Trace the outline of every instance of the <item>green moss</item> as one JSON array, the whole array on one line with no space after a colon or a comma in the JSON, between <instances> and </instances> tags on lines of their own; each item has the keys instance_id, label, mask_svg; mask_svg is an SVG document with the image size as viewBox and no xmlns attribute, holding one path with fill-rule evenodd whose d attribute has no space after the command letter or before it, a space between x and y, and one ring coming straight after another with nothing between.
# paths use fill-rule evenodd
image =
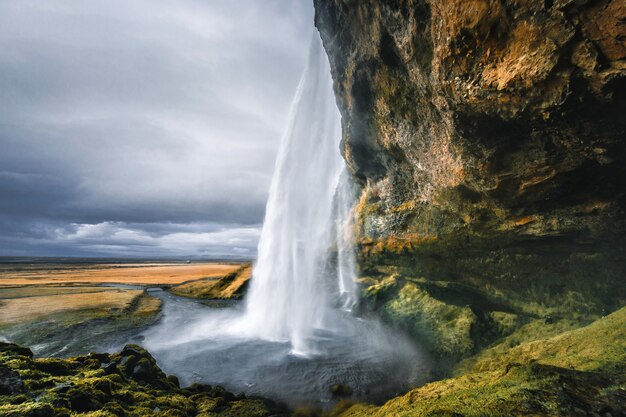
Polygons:
<instances>
[{"instance_id":1,"label":"green moss","mask_svg":"<svg viewBox=\"0 0 626 417\"><path fill-rule=\"evenodd\" d=\"M41 358L34 361L36 369L48 374L57 376L64 375L68 375L71 371L71 370L76 368L76 364L72 363L71 361L55 358Z\"/></svg>"},{"instance_id":2,"label":"green moss","mask_svg":"<svg viewBox=\"0 0 626 417\"><path fill-rule=\"evenodd\" d=\"M506 312L498 311L494 311L489 313L490 318L494 324L496 328L497 333L501 335L508 335L512 333L518 329L523 323L523 318L516 314Z\"/></svg>"},{"instance_id":3,"label":"green moss","mask_svg":"<svg viewBox=\"0 0 626 417\"><path fill-rule=\"evenodd\" d=\"M223 398L208 398L202 395L200 397L196 397L197 408L199 415L210 415L218 410L219 408L224 406L226 402Z\"/></svg>"},{"instance_id":4,"label":"green moss","mask_svg":"<svg viewBox=\"0 0 626 417\"><path fill-rule=\"evenodd\" d=\"M15 405L10 404L0 405L0 415L4 417L49 417L54 415L54 408L49 404L44 404L33 402L26 402L21 404Z\"/></svg>"},{"instance_id":5,"label":"green moss","mask_svg":"<svg viewBox=\"0 0 626 417\"><path fill-rule=\"evenodd\" d=\"M364 293L364 297L368 299L371 302L377 304L382 303L390 298L397 290L397 282L395 276L390 276L385 278L380 281L375 281L370 285L365 288Z\"/></svg>"},{"instance_id":6,"label":"green moss","mask_svg":"<svg viewBox=\"0 0 626 417\"><path fill-rule=\"evenodd\" d=\"M579 320L561 319L554 321L542 319L536 319L519 327L511 334L505 337L492 346L481 351L477 354L460 362L455 368L454 373L458 375L465 373L472 369L478 361L485 360L488 358L493 358L497 360L517 346L538 340L546 339L580 327L586 324Z\"/></svg>"},{"instance_id":7,"label":"green moss","mask_svg":"<svg viewBox=\"0 0 626 417\"><path fill-rule=\"evenodd\" d=\"M268 416L267 411L267 406L264 401L251 399L241 400L234 401L230 403L228 409L222 410L219 414L220 416L229 417L245 416L252 417L263 417Z\"/></svg>"},{"instance_id":8,"label":"green moss","mask_svg":"<svg viewBox=\"0 0 626 417\"><path fill-rule=\"evenodd\" d=\"M99 411L95 411L81 414L81 417L118 417L118 415L108 411L102 410L97 410Z\"/></svg>"},{"instance_id":9,"label":"green moss","mask_svg":"<svg viewBox=\"0 0 626 417\"><path fill-rule=\"evenodd\" d=\"M161 409L175 410L183 412L185 414L191 414L195 412L195 406L192 400L180 394L169 394L162 396L156 397L155 401L155 405Z\"/></svg>"},{"instance_id":10,"label":"green moss","mask_svg":"<svg viewBox=\"0 0 626 417\"><path fill-rule=\"evenodd\" d=\"M382 316L391 324L406 330L438 360L439 371L448 372L455 363L483 350L505 342L510 346L582 326L617 309L626 304L623 280L623 256L619 254L621 248L603 244L598 246L558 237L529 238L509 233L476 235L469 232L463 234L447 235L430 238L408 232L402 236L363 241L359 251L362 279L363 308ZM602 270L601 279L589 279L598 275Z\"/></svg>"},{"instance_id":11,"label":"green moss","mask_svg":"<svg viewBox=\"0 0 626 417\"><path fill-rule=\"evenodd\" d=\"M237 397L220 387L197 385L181 390L175 377L167 377L158 367L154 359L147 351L136 345L128 345L118 354L95 354L68 359L32 359L14 345L0 343L0 365L10 367L18 372L24 384L23 392L1 397L0 416L59 417L63 416L122 417L164 416L179 417L210 415L217 412L221 416L257 416L282 415L284 409L263 400Z\"/></svg>"},{"instance_id":12,"label":"green moss","mask_svg":"<svg viewBox=\"0 0 626 417\"><path fill-rule=\"evenodd\" d=\"M626 292L622 284L624 265L621 254L623 248L612 245L590 245L559 237L531 238L508 233L483 236L468 233L442 236L436 239L426 239L410 235L405 239L396 238L362 243L359 262L365 275L382 279L391 274L383 272L385 268L394 268L396 273L403 277L420 277L429 282L446 282L464 288L461 292L470 295L465 297L464 303L473 305L486 312L501 311L532 317L566 317L585 319L594 319L613 311L626 304ZM589 279L598 275L598 271L602 271L602 279ZM489 300L493 305L484 305L483 300Z\"/></svg>"},{"instance_id":13,"label":"green moss","mask_svg":"<svg viewBox=\"0 0 626 417\"><path fill-rule=\"evenodd\" d=\"M22 394L19 394L15 395L0 395L0 404L15 404L15 405L24 403L28 401L29 399L26 395Z\"/></svg>"},{"instance_id":14,"label":"green moss","mask_svg":"<svg viewBox=\"0 0 626 417\"><path fill-rule=\"evenodd\" d=\"M615 416L626 410L626 399L623 395L626 384L626 307L618 311L583 328L564 332L552 337L523 343L512 349L495 349L487 355L479 354L471 363L464 366L463 374L456 377L428 384L392 400L380 407L358 404L333 411L330 416L352 417L415 416L507 416L600 415L610 413Z\"/></svg>"},{"instance_id":15,"label":"green moss","mask_svg":"<svg viewBox=\"0 0 626 417\"><path fill-rule=\"evenodd\" d=\"M103 406L102 410L103 412L107 412L115 416L121 417L126 415L126 410L120 404L113 402L108 402Z\"/></svg>"},{"instance_id":16,"label":"green moss","mask_svg":"<svg viewBox=\"0 0 626 417\"><path fill-rule=\"evenodd\" d=\"M445 356L460 357L470 354L474 347L471 333L472 327L476 323L476 318L470 308L447 304L434 298L427 292L412 283L406 283L399 291L397 296L383 305L383 313L389 320L408 328L417 340L425 341L432 352L437 352Z\"/></svg>"},{"instance_id":17,"label":"green moss","mask_svg":"<svg viewBox=\"0 0 626 417\"><path fill-rule=\"evenodd\" d=\"M100 409L107 399L107 395L101 391L88 384L80 384L68 390L66 395L70 409L80 412L97 410Z\"/></svg>"},{"instance_id":18,"label":"green moss","mask_svg":"<svg viewBox=\"0 0 626 417\"><path fill-rule=\"evenodd\" d=\"M626 308L622 308L613 314L598 320L587 326L577 329L566 331L549 338L529 341L512 347L506 341L477 355L459 366L459 371L464 372L486 370L497 368L504 356L510 361L521 362L540 361L545 364L589 372L596 371L612 372L623 367L626 362Z\"/></svg>"}]
</instances>

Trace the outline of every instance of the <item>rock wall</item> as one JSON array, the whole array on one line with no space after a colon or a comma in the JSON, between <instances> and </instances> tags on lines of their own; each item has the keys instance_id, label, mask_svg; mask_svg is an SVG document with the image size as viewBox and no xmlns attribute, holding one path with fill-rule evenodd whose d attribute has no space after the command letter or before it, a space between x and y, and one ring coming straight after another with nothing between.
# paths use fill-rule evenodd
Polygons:
<instances>
[{"instance_id":1,"label":"rock wall","mask_svg":"<svg viewBox=\"0 0 626 417\"><path fill-rule=\"evenodd\" d=\"M530 320L593 319L626 304L624 219L626 172L626 4L620 0L361 0L315 0L316 22L330 59L338 104L343 117L342 152L362 190L357 208L362 282L368 306L425 339L436 354L457 359L476 352Z\"/></svg>"}]
</instances>

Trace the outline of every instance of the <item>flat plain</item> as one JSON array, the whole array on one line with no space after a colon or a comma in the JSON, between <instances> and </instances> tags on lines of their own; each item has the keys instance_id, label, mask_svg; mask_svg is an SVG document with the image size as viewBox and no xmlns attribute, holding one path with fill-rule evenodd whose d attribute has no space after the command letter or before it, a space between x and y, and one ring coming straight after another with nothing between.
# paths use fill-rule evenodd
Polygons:
<instances>
[{"instance_id":1,"label":"flat plain","mask_svg":"<svg viewBox=\"0 0 626 417\"><path fill-rule=\"evenodd\" d=\"M130 264L33 264L0 264L0 287L9 287L35 285L100 284L157 285L175 285L190 281L207 278L220 278L240 268L242 264L234 263L193 263L189 264L173 263L134 263Z\"/></svg>"},{"instance_id":2,"label":"flat plain","mask_svg":"<svg viewBox=\"0 0 626 417\"><path fill-rule=\"evenodd\" d=\"M150 287L161 287L183 296L195 298L233 298L236 293L249 277L249 264L208 262L199 263L33 263L0 263L0 340L8 340L34 347L37 354L52 355L64 355L75 354L97 348L103 344L113 344L144 327L156 322L161 316L162 301L146 290Z\"/></svg>"}]
</instances>

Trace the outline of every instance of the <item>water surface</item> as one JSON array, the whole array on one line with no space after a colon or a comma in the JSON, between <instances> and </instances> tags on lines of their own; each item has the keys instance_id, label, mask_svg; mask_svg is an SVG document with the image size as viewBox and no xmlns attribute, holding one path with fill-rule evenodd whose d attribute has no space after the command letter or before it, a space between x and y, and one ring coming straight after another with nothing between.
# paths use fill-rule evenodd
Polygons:
<instances>
[{"instance_id":1,"label":"water surface","mask_svg":"<svg viewBox=\"0 0 626 417\"><path fill-rule=\"evenodd\" d=\"M164 300L162 321L129 338L128 342L140 343L153 354L164 371L178 376L184 386L195 382L222 386L236 393L243 392L249 395L260 395L283 401L293 406L306 404L322 406L329 405L335 400L330 390L332 384L346 384L354 391L352 398L376 402L384 400L426 381L429 375L425 360L417 348L403 335L386 328L375 321L358 318L347 312L337 311L336 322L342 333L317 332L308 342L315 352L307 356L295 355L289 340L268 340L238 336L237 324L244 316L241 304L216 309L208 307L196 300L183 298L158 289L150 293Z\"/></svg>"}]
</instances>

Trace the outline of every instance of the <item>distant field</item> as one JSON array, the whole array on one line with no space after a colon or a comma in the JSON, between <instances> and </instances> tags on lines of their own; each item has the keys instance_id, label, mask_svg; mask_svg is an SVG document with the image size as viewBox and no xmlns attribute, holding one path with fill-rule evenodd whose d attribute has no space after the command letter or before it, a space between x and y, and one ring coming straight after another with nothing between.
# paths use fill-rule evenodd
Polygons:
<instances>
[{"instance_id":1,"label":"distant field","mask_svg":"<svg viewBox=\"0 0 626 417\"><path fill-rule=\"evenodd\" d=\"M239 298L244 285L250 275L250 266L246 263L207 262L203 263L120 263L0 262L0 340L9 340L34 347L38 354L67 355L82 353L109 344L122 343L129 332L134 333L159 319L163 301L148 292L145 287L156 286L168 286L173 290L180 286L184 296L198 298ZM128 284L134 287L102 286L105 284Z\"/></svg>"},{"instance_id":2,"label":"distant field","mask_svg":"<svg viewBox=\"0 0 626 417\"><path fill-rule=\"evenodd\" d=\"M54 295L31 296L4 300L0 303L0 324L4 325L30 321L42 317L64 312L90 310L94 316L104 316L115 312L119 312L129 307L134 300L143 294L143 290L118 290L114 291L101 291L97 293L70 293Z\"/></svg>"},{"instance_id":3,"label":"distant field","mask_svg":"<svg viewBox=\"0 0 626 417\"><path fill-rule=\"evenodd\" d=\"M248 264L244 264L235 271L220 278L214 278L191 281L180 285L174 286L169 291L177 295L191 298L210 299L239 299L252 275L252 265Z\"/></svg>"},{"instance_id":4,"label":"distant field","mask_svg":"<svg viewBox=\"0 0 626 417\"><path fill-rule=\"evenodd\" d=\"M86 284L111 283L147 285L175 285L190 281L206 278L220 278L239 269L242 264L215 263L168 264L137 264L64 265L0 265L0 287L10 287L31 285Z\"/></svg>"},{"instance_id":5,"label":"distant field","mask_svg":"<svg viewBox=\"0 0 626 417\"><path fill-rule=\"evenodd\" d=\"M106 291L118 291L120 290L114 287L90 286L72 286L68 285L62 286L36 286L28 285L30 286L10 287L0 287L0 300L7 299L44 296L49 296L69 294L90 293L96 293Z\"/></svg>"}]
</instances>

